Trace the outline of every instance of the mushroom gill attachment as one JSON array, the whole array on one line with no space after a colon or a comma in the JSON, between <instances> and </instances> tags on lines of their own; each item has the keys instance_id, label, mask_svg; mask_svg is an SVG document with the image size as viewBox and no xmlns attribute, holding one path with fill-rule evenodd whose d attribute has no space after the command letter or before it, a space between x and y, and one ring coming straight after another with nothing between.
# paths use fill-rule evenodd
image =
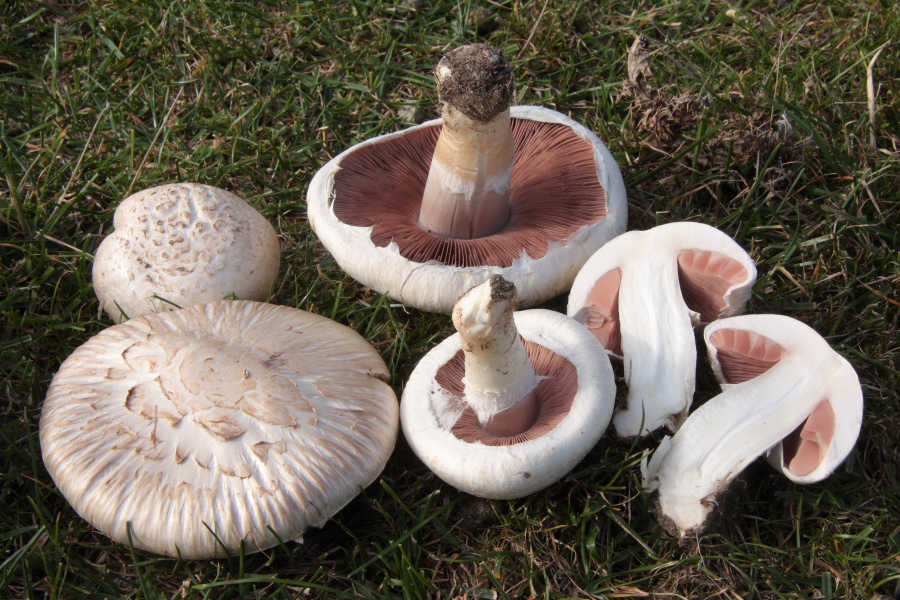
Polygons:
<instances>
[{"instance_id":1,"label":"mushroom gill attachment","mask_svg":"<svg viewBox=\"0 0 900 600\"><path fill-rule=\"evenodd\" d=\"M105 238L97 250L93 266L93 284L103 309L116 322L152 313L217 301L230 297L246 300L264 301L279 273L280 257L279 241L271 224L244 200L225 190L200 184L178 183L155 187L133 194L121 202L114 215L114 231Z\"/></svg>"},{"instance_id":2,"label":"mushroom gill attachment","mask_svg":"<svg viewBox=\"0 0 900 600\"><path fill-rule=\"evenodd\" d=\"M576 277L569 298L567 313L588 328L612 355L622 358L628 390L627 407L617 412L612 420L618 435L625 438L648 434L663 426L675 432L686 416L692 400L695 386L696 352L693 328L696 324L741 313L756 279L755 265L749 255L728 235L708 225L684 222L664 225L645 231L628 232L610 242L593 255Z\"/></svg>"},{"instance_id":3,"label":"mushroom gill attachment","mask_svg":"<svg viewBox=\"0 0 900 600\"><path fill-rule=\"evenodd\" d=\"M345 151L321 168L310 184L307 201L310 222L323 244L347 273L374 290L424 310L449 313L460 295L498 273L517 284L521 306L535 305L567 290L578 269L597 248L625 230L627 211L624 184L614 159L596 135L560 113L539 107L509 107L515 87L509 63L498 50L482 44L452 50L439 64L435 74L442 100L442 118L393 134L372 138Z\"/></svg>"},{"instance_id":4,"label":"mushroom gill attachment","mask_svg":"<svg viewBox=\"0 0 900 600\"><path fill-rule=\"evenodd\" d=\"M611 417L615 391L611 366L600 344L583 327L561 314L544 310L515 312L515 287L497 275L460 298L452 315L459 332L436 347L416 366L402 395L401 420L406 439L419 458L443 480L466 492L483 497L501 499L516 498L542 489L568 473L602 436Z\"/></svg>"},{"instance_id":5,"label":"mushroom gill attachment","mask_svg":"<svg viewBox=\"0 0 900 600\"><path fill-rule=\"evenodd\" d=\"M811 328L796 320L781 315L749 315L718 320L707 326L704 334L712 367L724 391L693 412L674 436L665 438L653 455L641 465L645 487L656 492L662 524L674 535L681 537L702 533L713 510L714 500L749 463L763 455L777 469L797 483L815 483L830 475L854 448L861 426L863 406L861 386L853 367Z\"/></svg>"},{"instance_id":6,"label":"mushroom gill attachment","mask_svg":"<svg viewBox=\"0 0 900 600\"><path fill-rule=\"evenodd\" d=\"M389 372L377 352L358 333L325 318L292 308L247 301L222 301L180 310L136 318L102 331L73 352L52 380L41 415L40 438L45 465L64 496L81 516L113 539L155 553L186 558L211 558L241 551L256 552L290 539L300 541L307 527L319 527L377 477L393 449L399 429L399 407L389 382Z\"/></svg>"}]
</instances>

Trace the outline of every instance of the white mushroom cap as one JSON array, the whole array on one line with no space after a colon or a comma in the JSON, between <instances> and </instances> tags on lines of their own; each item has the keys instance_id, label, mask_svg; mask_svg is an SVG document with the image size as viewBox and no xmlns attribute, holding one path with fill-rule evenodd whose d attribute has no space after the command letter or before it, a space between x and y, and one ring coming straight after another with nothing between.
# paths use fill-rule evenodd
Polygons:
<instances>
[{"instance_id":1,"label":"white mushroom cap","mask_svg":"<svg viewBox=\"0 0 900 600\"><path fill-rule=\"evenodd\" d=\"M264 301L279 272L280 251L278 238L271 224L249 204L230 192L202 184L178 183L151 188L129 196L117 208L114 217L114 230L98 247L93 266L93 286L103 308L115 322L147 314L232 298Z\"/></svg>"},{"instance_id":2,"label":"white mushroom cap","mask_svg":"<svg viewBox=\"0 0 900 600\"><path fill-rule=\"evenodd\" d=\"M49 387L41 418L40 435L45 466L68 501L93 526L120 542L132 541L137 548L171 556L203 558L237 552L243 542L249 553L292 539L300 540L305 529L322 525L379 475L392 451L398 432L399 410L386 367L375 349L355 332L328 319L293 308L246 301L225 301L137 318L102 331L77 349L63 364Z\"/></svg>"},{"instance_id":3,"label":"white mushroom cap","mask_svg":"<svg viewBox=\"0 0 900 600\"><path fill-rule=\"evenodd\" d=\"M507 445L495 445L465 441L454 434L453 427L460 414L449 415L440 406L460 401L438 381L440 371L455 358L461 360L462 348L459 333L449 337L427 354L414 370L404 390L401 405L401 422L406 439L419 458L443 480L463 491L485 498L506 499L520 497L542 489L563 477L590 451L604 433L611 417L615 394L615 384L611 366L599 343L589 332L572 319L552 311L537 309L514 313L515 325L527 347L542 348L558 355L570 364L577 378L577 389L567 413L553 428L538 437ZM543 384L554 385L553 377L539 371Z\"/></svg>"},{"instance_id":4,"label":"white mushroom cap","mask_svg":"<svg viewBox=\"0 0 900 600\"><path fill-rule=\"evenodd\" d=\"M343 152L322 167L311 182L307 197L309 221L325 247L333 254L341 268L364 285L407 304L424 310L449 313L460 296L496 273L517 284L521 306L534 305L567 291L580 267L602 245L626 229L627 211L625 187L613 155L594 133L561 113L535 106L515 106L510 108L514 133L531 131L545 124L592 148L593 159L587 173L594 174L604 197L599 205L604 218L573 229L561 239L549 240L518 226L511 239L498 234L474 240L444 240L436 236L420 244L419 259L410 259L393 231L380 232L378 223L347 224L336 213L336 179L351 161L362 169L374 164L366 195L386 190L398 200L395 208L415 225L441 118L398 132L367 140ZM552 176L539 167L549 163L548 154L541 155L541 147L530 148L531 167L518 157L512 176L512 197L537 181L558 181L553 190L536 196L528 216L547 216L550 209L558 206L565 194L561 172L575 167L570 159L552 167ZM480 260L486 254L508 256L508 264ZM527 250L522 238L543 247L540 252ZM395 173L390 182L376 178L375 173ZM571 209L568 214L559 216L560 223L572 218ZM372 212L383 213L388 209L379 204Z\"/></svg>"}]
</instances>

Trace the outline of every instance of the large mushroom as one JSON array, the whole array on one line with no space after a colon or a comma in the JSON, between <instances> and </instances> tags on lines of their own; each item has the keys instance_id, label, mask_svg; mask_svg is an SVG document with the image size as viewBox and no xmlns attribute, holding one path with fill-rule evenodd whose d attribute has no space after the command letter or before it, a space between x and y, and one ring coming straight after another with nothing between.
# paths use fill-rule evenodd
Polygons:
<instances>
[{"instance_id":1,"label":"large mushroom","mask_svg":"<svg viewBox=\"0 0 900 600\"><path fill-rule=\"evenodd\" d=\"M176 183L147 189L127 197L115 211L113 232L104 239L97 251L93 266L93 286L103 308L115 322L147 314L230 298L264 301L278 275L280 250L277 235L267 220L245 201L230 192L210 186L188 183Z\"/></svg>"},{"instance_id":2,"label":"large mushroom","mask_svg":"<svg viewBox=\"0 0 900 600\"><path fill-rule=\"evenodd\" d=\"M701 533L730 482L752 461L763 455L780 471L797 483L815 483L830 475L852 450L860 430L863 411L862 391L854 368L815 331L798 320L778 315L749 315L718 320L703 331L713 369L724 391L693 412L674 436L665 438L649 460L641 464L645 487L657 493L660 518L665 528L680 538Z\"/></svg>"},{"instance_id":3,"label":"large mushroom","mask_svg":"<svg viewBox=\"0 0 900 600\"><path fill-rule=\"evenodd\" d=\"M686 416L692 400L695 386L696 352L693 325L740 313L749 297L756 278L755 264L749 255L728 235L708 225L685 222L662 225L649 230L628 232L601 248L585 265L576 278L569 297L567 313L590 329L612 355L622 358L628 390L627 407L616 412L612 422L619 436L627 438L647 434L663 426L674 432Z\"/></svg>"},{"instance_id":4,"label":"large mushroom","mask_svg":"<svg viewBox=\"0 0 900 600\"><path fill-rule=\"evenodd\" d=\"M207 558L241 551L255 552L288 540L301 541L306 528L320 526L378 476L393 449L398 432L399 406L389 384L389 373L378 353L358 333L325 318L292 308L247 301L222 301L175 311L139 317L104 330L82 345L64 362L50 385L41 416L40 437L44 463L59 489L81 516L115 540L156 553L187 558Z\"/></svg>"},{"instance_id":5,"label":"large mushroom","mask_svg":"<svg viewBox=\"0 0 900 600\"><path fill-rule=\"evenodd\" d=\"M360 143L328 162L311 181L307 199L310 223L322 242L348 274L377 291L423 310L449 313L459 295L497 273L516 283L522 306L533 305L566 291L583 263L602 245L625 230L627 209L623 181L611 153L592 132L558 112L534 106L510 107L515 86L509 63L496 48L478 44L452 50L440 62L435 73L442 104L442 118Z\"/></svg>"},{"instance_id":6,"label":"large mushroom","mask_svg":"<svg viewBox=\"0 0 900 600\"><path fill-rule=\"evenodd\" d=\"M497 274L459 298L452 316L458 332L437 346L417 365L404 390L401 405L401 422L406 439L419 458L443 480L473 495L496 499L516 498L543 489L569 472L599 440L610 421L616 388L610 363L598 341L574 320L553 311L535 309L513 313L517 301L515 287Z\"/></svg>"}]
</instances>

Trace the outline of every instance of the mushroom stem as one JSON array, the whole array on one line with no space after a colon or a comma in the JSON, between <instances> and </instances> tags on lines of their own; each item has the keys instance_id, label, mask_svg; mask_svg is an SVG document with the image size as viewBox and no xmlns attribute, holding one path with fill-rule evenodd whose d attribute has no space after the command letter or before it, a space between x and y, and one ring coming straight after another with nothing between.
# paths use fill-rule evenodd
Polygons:
<instances>
[{"instance_id":1,"label":"mushroom stem","mask_svg":"<svg viewBox=\"0 0 900 600\"><path fill-rule=\"evenodd\" d=\"M512 436L526 431L537 420L539 405L535 390L539 381L515 325L513 317L517 296L516 286L495 274L489 281L473 288L459 299L453 311L453 322L459 333L465 358L465 376L463 380L466 400L477 416L484 429L493 435Z\"/></svg>"},{"instance_id":2,"label":"mushroom stem","mask_svg":"<svg viewBox=\"0 0 900 600\"><path fill-rule=\"evenodd\" d=\"M443 103L443 126L436 146L424 192L419 217L419 227L440 236L457 239L473 239L488 236L500 230L508 223L510 216L509 195L514 158L514 147L509 108L515 85L509 63L496 48L477 44L459 48L447 54L439 63L436 72L439 94Z\"/></svg>"}]
</instances>

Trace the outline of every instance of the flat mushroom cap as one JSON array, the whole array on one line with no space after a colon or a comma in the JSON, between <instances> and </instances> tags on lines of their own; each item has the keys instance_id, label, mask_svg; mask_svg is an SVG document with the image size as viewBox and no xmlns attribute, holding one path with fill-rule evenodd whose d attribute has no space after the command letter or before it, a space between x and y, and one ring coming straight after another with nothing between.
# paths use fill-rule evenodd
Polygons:
<instances>
[{"instance_id":1,"label":"flat mushroom cap","mask_svg":"<svg viewBox=\"0 0 900 600\"><path fill-rule=\"evenodd\" d=\"M514 313L515 324L539 376L543 378L537 389L544 411L549 412L550 424L542 415L534 426L517 440L505 439L465 440L477 418L464 406L462 375L463 354L459 332L448 338L429 352L415 368L404 390L401 403L401 423L406 440L422 462L444 481L467 493L486 498L499 499L517 498L543 489L566 475L594 446L604 433L611 417L615 394L615 386L612 368L600 345L582 326L562 314L546 310L535 309ZM555 398L560 393L570 395L571 403L558 402Z\"/></svg>"},{"instance_id":2,"label":"flat mushroom cap","mask_svg":"<svg viewBox=\"0 0 900 600\"><path fill-rule=\"evenodd\" d=\"M121 202L114 215L114 231L105 238L97 250L93 266L93 285L103 308L116 323L142 315L221 300L231 296L245 300L265 300L279 272L280 254L279 241L272 225L244 200L225 190L201 184L178 183L155 187L133 194Z\"/></svg>"},{"instance_id":3,"label":"flat mushroom cap","mask_svg":"<svg viewBox=\"0 0 900 600\"><path fill-rule=\"evenodd\" d=\"M449 313L460 296L496 273L517 284L521 306L532 306L567 291L582 264L601 246L626 229L627 209L624 184L613 156L595 134L563 114L538 106L510 107L516 157L510 190L511 216L507 226L495 234L475 239L450 239L424 231L417 225L422 196L442 122L440 118L399 132L370 139L343 152L320 169L310 184L307 200L310 223L324 245L348 274L372 289L419 309Z\"/></svg>"},{"instance_id":4,"label":"flat mushroom cap","mask_svg":"<svg viewBox=\"0 0 900 600\"><path fill-rule=\"evenodd\" d=\"M136 318L102 331L78 348L63 364L50 385L41 416L40 435L44 463L62 493L80 515L114 540L156 553L187 558L207 558L240 551L256 552L290 539L300 540L305 529L322 525L379 475L392 451L398 432L399 406L388 382L390 375L378 353L357 333L328 319L292 308L247 301L225 301Z\"/></svg>"}]
</instances>

